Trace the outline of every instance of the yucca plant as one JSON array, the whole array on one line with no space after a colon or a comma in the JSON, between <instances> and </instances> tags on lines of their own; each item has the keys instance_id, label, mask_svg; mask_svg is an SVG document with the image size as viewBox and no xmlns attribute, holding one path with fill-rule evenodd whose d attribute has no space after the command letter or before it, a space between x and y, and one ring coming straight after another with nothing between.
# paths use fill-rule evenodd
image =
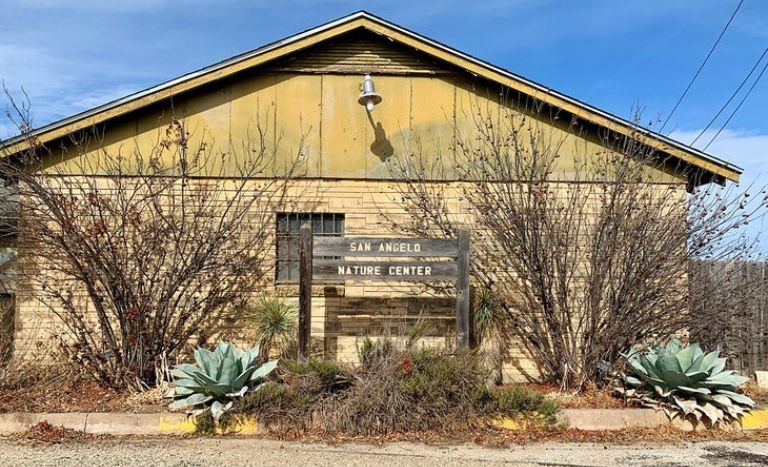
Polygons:
<instances>
[{"instance_id":1,"label":"yucca plant","mask_svg":"<svg viewBox=\"0 0 768 467\"><path fill-rule=\"evenodd\" d=\"M723 420L734 421L754 407L754 402L748 397L735 391L749 379L731 370L725 370L726 358L719 358L719 351L710 352L705 354L696 342L685 347L678 339L673 338L665 345L655 344L640 351L631 350L625 355L632 369L632 374L623 376L624 387L618 388L619 392L630 398L636 399L643 405L663 409L671 419L677 416L692 416L698 421L704 418L714 425Z\"/></svg>"},{"instance_id":2,"label":"yucca plant","mask_svg":"<svg viewBox=\"0 0 768 467\"><path fill-rule=\"evenodd\" d=\"M176 400L169 405L171 409L186 408L195 415L210 409L215 420L232 407L234 399L241 397L248 391L256 389L277 366L278 360L269 361L260 365L260 350L258 346L242 351L237 349L233 344L221 341L212 352L199 346L194 352L195 364L180 364L174 367L171 373L174 378L174 387L167 396Z\"/></svg>"},{"instance_id":3,"label":"yucca plant","mask_svg":"<svg viewBox=\"0 0 768 467\"><path fill-rule=\"evenodd\" d=\"M496 383L501 383L505 356L505 338L508 334L506 327L509 323L498 299L489 287L479 288L473 310L474 314L474 331L480 342L487 341L491 344L485 347L485 353L490 363L493 367L493 377Z\"/></svg>"},{"instance_id":4,"label":"yucca plant","mask_svg":"<svg viewBox=\"0 0 768 467\"><path fill-rule=\"evenodd\" d=\"M279 353L283 355L287 352L288 348L297 338L297 312L295 307L278 298L262 298L259 302L248 309L246 315L250 325L254 330L256 339L260 346L263 358L267 359L275 346L279 349Z\"/></svg>"}]
</instances>

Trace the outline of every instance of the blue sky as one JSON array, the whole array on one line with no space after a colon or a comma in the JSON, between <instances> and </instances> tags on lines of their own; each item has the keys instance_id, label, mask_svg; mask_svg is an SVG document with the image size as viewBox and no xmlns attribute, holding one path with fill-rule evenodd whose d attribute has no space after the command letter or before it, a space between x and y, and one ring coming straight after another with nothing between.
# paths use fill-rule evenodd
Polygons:
<instances>
[{"instance_id":1,"label":"blue sky","mask_svg":"<svg viewBox=\"0 0 768 467\"><path fill-rule=\"evenodd\" d=\"M67 116L363 8L413 30L621 116L630 117L633 106L642 106L645 121L665 119L734 9L739 0L595 0L579 2L560 0L390 1L262 0L0 0L0 77L13 91L23 86L31 98L35 126ZM674 136L687 143L703 128L741 81L768 44L768 1L746 0L715 53L668 126ZM746 180L768 180L768 72L708 152L746 168ZM9 136L9 126L0 126L0 137ZM720 129L724 117L713 126Z\"/></svg>"}]
</instances>

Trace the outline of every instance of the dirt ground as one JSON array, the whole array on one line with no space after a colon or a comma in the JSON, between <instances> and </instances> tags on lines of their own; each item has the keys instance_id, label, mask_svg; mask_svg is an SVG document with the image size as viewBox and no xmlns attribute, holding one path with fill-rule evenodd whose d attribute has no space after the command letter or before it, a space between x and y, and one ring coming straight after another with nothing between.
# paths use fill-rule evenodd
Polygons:
<instances>
[{"instance_id":1,"label":"dirt ground","mask_svg":"<svg viewBox=\"0 0 768 467\"><path fill-rule=\"evenodd\" d=\"M109 388L104 387L82 376L76 376L71 378L59 377L53 381L40 377L40 382L34 382L15 388L0 388L0 413L17 412L42 413L83 412L108 412L153 413L166 411L169 400L162 398L168 391L169 387L162 387L135 394L121 393Z\"/></svg>"},{"instance_id":2,"label":"dirt ground","mask_svg":"<svg viewBox=\"0 0 768 467\"><path fill-rule=\"evenodd\" d=\"M624 465L653 466L664 465L687 466L768 465L768 444L750 442L740 443L709 442L678 444L663 444L647 443L627 445L596 443L539 443L501 448L492 448L473 445L457 445L431 446L413 443L395 443L379 446L352 443L333 445L247 438L127 439L114 438L106 440L92 440L40 445L0 441L0 465L18 466L89 465L109 466L126 465L181 466L241 465L285 466L289 465L344 466L419 466L438 465L442 467L476 465L534 465L589 466Z\"/></svg>"}]
</instances>

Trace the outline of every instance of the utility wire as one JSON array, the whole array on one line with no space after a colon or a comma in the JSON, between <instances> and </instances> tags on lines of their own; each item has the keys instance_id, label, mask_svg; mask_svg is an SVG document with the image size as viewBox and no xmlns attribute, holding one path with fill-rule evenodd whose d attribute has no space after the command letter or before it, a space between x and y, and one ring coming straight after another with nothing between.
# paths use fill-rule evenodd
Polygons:
<instances>
[{"instance_id":1,"label":"utility wire","mask_svg":"<svg viewBox=\"0 0 768 467\"><path fill-rule=\"evenodd\" d=\"M749 96L760 80L768 67L768 60L761 70L759 74L739 103L735 109L731 113L728 118L722 126L709 142L704 148L705 151L717 138L738 111Z\"/></svg>"},{"instance_id":2,"label":"utility wire","mask_svg":"<svg viewBox=\"0 0 768 467\"><path fill-rule=\"evenodd\" d=\"M753 74L757 69L759 65L768 53L768 46L755 63L747 75L728 99L700 133L690 142L689 146L693 146L705 133L722 113L738 94Z\"/></svg>"},{"instance_id":3,"label":"utility wire","mask_svg":"<svg viewBox=\"0 0 768 467\"><path fill-rule=\"evenodd\" d=\"M698 69L680 97L667 117L659 131L659 132L663 131L665 127L685 97L700 74L702 70L712 55L727 30L744 2L744 0L740 0L737 6L723 29Z\"/></svg>"}]
</instances>

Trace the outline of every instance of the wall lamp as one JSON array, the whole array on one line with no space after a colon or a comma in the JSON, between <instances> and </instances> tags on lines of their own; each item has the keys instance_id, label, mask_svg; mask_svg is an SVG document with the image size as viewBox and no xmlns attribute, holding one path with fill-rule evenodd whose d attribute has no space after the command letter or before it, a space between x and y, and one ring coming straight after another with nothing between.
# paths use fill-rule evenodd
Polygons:
<instances>
[{"instance_id":1,"label":"wall lamp","mask_svg":"<svg viewBox=\"0 0 768 467\"><path fill-rule=\"evenodd\" d=\"M361 93L358 99L358 104L365 106L368 112L372 111L375 105L381 103L382 98L375 90L374 82L369 74L365 74L363 81L360 87Z\"/></svg>"}]
</instances>

